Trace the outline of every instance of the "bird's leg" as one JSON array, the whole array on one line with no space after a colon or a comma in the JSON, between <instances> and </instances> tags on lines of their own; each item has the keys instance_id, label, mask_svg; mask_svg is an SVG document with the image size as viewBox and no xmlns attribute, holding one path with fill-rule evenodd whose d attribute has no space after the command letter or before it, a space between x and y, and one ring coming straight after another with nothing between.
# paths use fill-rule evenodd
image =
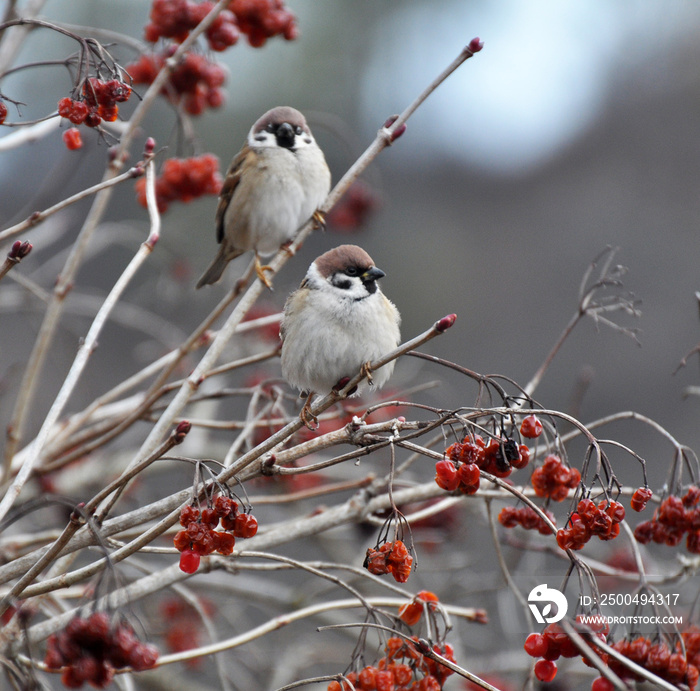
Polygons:
<instances>
[{"instance_id":1,"label":"bird's leg","mask_svg":"<svg viewBox=\"0 0 700 691\"><path fill-rule=\"evenodd\" d=\"M318 429L318 420L317 416L313 415L311 411L311 402L314 392L310 391L300 413L300 418L304 424L309 430L314 431Z\"/></svg>"},{"instance_id":2,"label":"bird's leg","mask_svg":"<svg viewBox=\"0 0 700 691\"><path fill-rule=\"evenodd\" d=\"M361 368L361 374L366 377L369 385L372 385L373 383L372 371L370 362L365 362Z\"/></svg>"},{"instance_id":3,"label":"bird's leg","mask_svg":"<svg viewBox=\"0 0 700 691\"><path fill-rule=\"evenodd\" d=\"M272 290L272 284L269 278L265 275L265 271L274 272L273 268L267 265L262 265L259 256L256 251L255 256L255 271L257 276L260 280L268 289Z\"/></svg>"},{"instance_id":4,"label":"bird's leg","mask_svg":"<svg viewBox=\"0 0 700 691\"><path fill-rule=\"evenodd\" d=\"M325 231L326 229L326 213L318 209L311 215L315 223L315 227L318 229L319 228Z\"/></svg>"}]
</instances>

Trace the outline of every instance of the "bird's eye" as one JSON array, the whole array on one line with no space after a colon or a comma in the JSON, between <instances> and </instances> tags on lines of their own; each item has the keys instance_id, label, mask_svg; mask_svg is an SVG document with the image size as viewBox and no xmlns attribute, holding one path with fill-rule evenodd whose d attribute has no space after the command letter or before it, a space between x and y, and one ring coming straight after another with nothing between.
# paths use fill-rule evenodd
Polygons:
<instances>
[{"instance_id":1,"label":"bird's eye","mask_svg":"<svg viewBox=\"0 0 700 691\"><path fill-rule=\"evenodd\" d=\"M347 267L344 272L346 275L351 276L356 276L358 275L358 271L357 267L351 266L352 267Z\"/></svg>"},{"instance_id":2,"label":"bird's eye","mask_svg":"<svg viewBox=\"0 0 700 691\"><path fill-rule=\"evenodd\" d=\"M303 131L301 127L300 126L296 126L295 130L295 134L297 135L301 135Z\"/></svg>"},{"instance_id":3,"label":"bird's eye","mask_svg":"<svg viewBox=\"0 0 700 691\"><path fill-rule=\"evenodd\" d=\"M274 133L275 129L275 126L271 123L270 123L266 126L265 130L271 133Z\"/></svg>"}]
</instances>

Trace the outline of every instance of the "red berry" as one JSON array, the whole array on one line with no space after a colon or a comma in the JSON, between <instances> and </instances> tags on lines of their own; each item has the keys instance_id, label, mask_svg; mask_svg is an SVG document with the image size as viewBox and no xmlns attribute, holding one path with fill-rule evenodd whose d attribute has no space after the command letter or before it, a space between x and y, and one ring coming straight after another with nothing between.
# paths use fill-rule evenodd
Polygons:
<instances>
[{"instance_id":1,"label":"red berry","mask_svg":"<svg viewBox=\"0 0 700 691\"><path fill-rule=\"evenodd\" d=\"M112 104L108 105L100 104L97 111L98 114L101 119L107 122L113 122L117 120L118 116L118 107L116 104Z\"/></svg>"},{"instance_id":2,"label":"red berry","mask_svg":"<svg viewBox=\"0 0 700 691\"><path fill-rule=\"evenodd\" d=\"M235 537L233 534L226 532L218 532L217 530L214 534L214 548L217 553L224 555L228 555L232 554L235 544Z\"/></svg>"},{"instance_id":3,"label":"red berry","mask_svg":"<svg viewBox=\"0 0 700 691\"><path fill-rule=\"evenodd\" d=\"M0 125L4 123L8 113L7 107L4 102L0 101Z\"/></svg>"},{"instance_id":4,"label":"red berry","mask_svg":"<svg viewBox=\"0 0 700 691\"><path fill-rule=\"evenodd\" d=\"M251 538L257 533L258 527L258 523L255 517L251 514L240 514L235 518L234 536L241 538Z\"/></svg>"},{"instance_id":5,"label":"red berry","mask_svg":"<svg viewBox=\"0 0 700 691\"><path fill-rule=\"evenodd\" d=\"M696 530L688 533L686 540L686 544L688 551L692 554L700 554L700 530Z\"/></svg>"},{"instance_id":6,"label":"red berry","mask_svg":"<svg viewBox=\"0 0 700 691\"><path fill-rule=\"evenodd\" d=\"M378 671L375 675L375 687L376 691L394 691L395 687L392 671L388 670L384 670L382 671Z\"/></svg>"},{"instance_id":7,"label":"red berry","mask_svg":"<svg viewBox=\"0 0 700 691\"><path fill-rule=\"evenodd\" d=\"M237 503L229 497L222 495L216 497L214 504L214 509L219 517L220 519L232 512L237 512Z\"/></svg>"},{"instance_id":8,"label":"red berry","mask_svg":"<svg viewBox=\"0 0 700 691\"><path fill-rule=\"evenodd\" d=\"M671 651L665 643L658 643L658 644L651 646L646 660L646 668L655 673L663 675L668 669L671 658Z\"/></svg>"},{"instance_id":9,"label":"red berry","mask_svg":"<svg viewBox=\"0 0 700 691\"><path fill-rule=\"evenodd\" d=\"M407 686L410 684L413 677L413 672L410 666L406 664L401 663L390 666L396 684L400 686Z\"/></svg>"},{"instance_id":10,"label":"red berry","mask_svg":"<svg viewBox=\"0 0 700 691\"><path fill-rule=\"evenodd\" d=\"M360 685L363 689L374 689L376 686L376 675L378 670L372 666L367 666L359 672L358 677L358 681Z\"/></svg>"},{"instance_id":11,"label":"red berry","mask_svg":"<svg viewBox=\"0 0 700 691\"><path fill-rule=\"evenodd\" d=\"M469 487L474 486L478 486L480 481L480 476L479 467L474 463L467 463L460 466L458 472L458 476L461 483Z\"/></svg>"},{"instance_id":12,"label":"red berry","mask_svg":"<svg viewBox=\"0 0 700 691\"><path fill-rule=\"evenodd\" d=\"M189 574L195 573L198 569L200 562L200 555L190 550L186 550L181 553L179 566L182 571Z\"/></svg>"},{"instance_id":13,"label":"red berry","mask_svg":"<svg viewBox=\"0 0 700 691\"><path fill-rule=\"evenodd\" d=\"M500 524L507 528L511 528L517 526L519 523L519 515L517 510L513 507L505 507L499 512L498 519Z\"/></svg>"},{"instance_id":14,"label":"red berry","mask_svg":"<svg viewBox=\"0 0 700 691\"><path fill-rule=\"evenodd\" d=\"M409 626L415 625L421 618L423 611L423 605L419 602L412 601L401 606L398 613L401 620Z\"/></svg>"},{"instance_id":15,"label":"red berry","mask_svg":"<svg viewBox=\"0 0 700 691\"><path fill-rule=\"evenodd\" d=\"M67 116L71 123L78 125L84 122L88 114L89 110L87 106L84 102L80 101L74 101L72 104L72 109L68 116Z\"/></svg>"},{"instance_id":16,"label":"red berry","mask_svg":"<svg viewBox=\"0 0 700 691\"><path fill-rule=\"evenodd\" d=\"M540 633L531 633L527 638L524 644L525 651L532 657L542 657L547 652L548 644L546 639Z\"/></svg>"},{"instance_id":17,"label":"red berry","mask_svg":"<svg viewBox=\"0 0 700 691\"><path fill-rule=\"evenodd\" d=\"M90 109L85 119L85 125L92 128L97 127L101 124L102 120L98 113L96 108Z\"/></svg>"},{"instance_id":18,"label":"red berry","mask_svg":"<svg viewBox=\"0 0 700 691\"><path fill-rule=\"evenodd\" d=\"M692 508L700 503L700 487L695 486L691 485L688 489L686 493L682 498L683 505L687 508Z\"/></svg>"},{"instance_id":19,"label":"red berry","mask_svg":"<svg viewBox=\"0 0 700 691\"><path fill-rule=\"evenodd\" d=\"M109 99L113 102L124 102L129 99L132 90L130 86L116 79L106 82L104 89L109 94Z\"/></svg>"},{"instance_id":20,"label":"red berry","mask_svg":"<svg viewBox=\"0 0 700 691\"><path fill-rule=\"evenodd\" d=\"M382 575L388 572L385 556L377 550L373 548L368 548L365 556L364 567L371 573L375 575Z\"/></svg>"},{"instance_id":21,"label":"red berry","mask_svg":"<svg viewBox=\"0 0 700 691\"><path fill-rule=\"evenodd\" d=\"M195 522L199 520L200 513L198 509L194 506L190 505L186 505L181 509L180 516L180 523L183 527L187 527L190 523Z\"/></svg>"},{"instance_id":22,"label":"red berry","mask_svg":"<svg viewBox=\"0 0 700 691\"><path fill-rule=\"evenodd\" d=\"M653 493L651 489L645 487L643 488L638 488L633 494L631 500L631 508L634 510L639 512L643 510L646 506Z\"/></svg>"},{"instance_id":23,"label":"red berry","mask_svg":"<svg viewBox=\"0 0 700 691\"><path fill-rule=\"evenodd\" d=\"M614 684L604 677L597 677L593 682L591 686L591 691L614 691L615 689Z\"/></svg>"},{"instance_id":24,"label":"red berry","mask_svg":"<svg viewBox=\"0 0 700 691\"><path fill-rule=\"evenodd\" d=\"M58 113L60 117L68 118L72 112L73 108L74 101L68 97L64 97L58 101Z\"/></svg>"},{"instance_id":25,"label":"red berry","mask_svg":"<svg viewBox=\"0 0 700 691\"><path fill-rule=\"evenodd\" d=\"M520 429L521 435L526 438L535 438L539 437L543 430L542 424L538 418L533 413L523 419Z\"/></svg>"},{"instance_id":26,"label":"red berry","mask_svg":"<svg viewBox=\"0 0 700 691\"><path fill-rule=\"evenodd\" d=\"M535 675L540 681L547 683L553 681L557 672L557 666L555 662L548 660L539 660L535 665L534 669Z\"/></svg>"},{"instance_id":27,"label":"red berry","mask_svg":"<svg viewBox=\"0 0 700 691\"><path fill-rule=\"evenodd\" d=\"M635 539L641 544L647 544L653 540L654 532L654 523L651 521L646 521L636 525L634 532Z\"/></svg>"},{"instance_id":28,"label":"red berry","mask_svg":"<svg viewBox=\"0 0 700 691\"><path fill-rule=\"evenodd\" d=\"M527 466L529 462L530 458L530 449L524 444L520 444L518 447L519 454L517 458L511 459L511 465L517 469L521 469Z\"/></svg>"},{"instance_id":29,"label":"red berry","mask_svg":"<svg viewBox=\"0 0 700 691\"><path fill-rule=\"evenodd\" d=\"M456 490L460 483L457 470L453 461L446 459L444 459L436 462L435 471L436 469L435 481L439 487L445 490L450 491Z\"/></svg>"},{"instance_id":30,"label":"red berry","mask_svg":"<svg viewBox=\"0 0 700 691\"><path fill-rule=\"evenodd\" d=\"M204 508L201 512L201 522L206 525L213 528L217 526L219 521L219 517L216 512L213 508Z\"/></svg>"},{"instance_id":31,"label":"red berry","mask_svg":"<svg viewBox=\"0 0 700 691\"><path fill-rule=\"evenodd\" d=\"M76 128L70 128L63 133L62 137L64 142L66 146L69 150L76 150L82 147L82 139L80 131Z\"/></svg>"},{"instance_id":32,"label":"red berry","mask_svg":"<svg viewBox=\"0 0 700 691\"><path fill-rule=\"evenodd\" d=\"M186 530L181 530L175 535L174 540L174 545L178 551L182 552L190 547L191 543L191 539L189 535Z\"/></svg>"}]
</instances>

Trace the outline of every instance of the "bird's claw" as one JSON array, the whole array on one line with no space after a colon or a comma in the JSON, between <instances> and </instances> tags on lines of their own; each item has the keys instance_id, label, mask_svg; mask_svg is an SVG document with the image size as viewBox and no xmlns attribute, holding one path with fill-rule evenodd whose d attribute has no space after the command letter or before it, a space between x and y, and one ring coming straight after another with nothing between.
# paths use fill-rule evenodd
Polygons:
<instances>
[{"instance_id":1,"label":"bird's claw","mask_svg":"<svg viewBox=\"0 0 700 691\"><path fill-rule=\"evenodd\" d=\"M366 377L369 385L372 385L373 383L372 371L370 362L367 362L362 365L361 370L361 374Z\"/></svg>"},{"instance_id":2,"label":"bird's claw","mask_svg":"<svg viewBox=\"0 0 700 691\"><path fill-rule=\"evenodd\" d=\"M318 209L311 215L315 223L315 227L318 229L319 228L325 231L326 227L326 213Z\"/></svg>"},{"instance_id":3,"label":"bird's claw","mask_svg":"<svg viewBox=\"0 0 700 691\"><path fill-rule=\"evenodd\" d=\"M273 289L272 283L265 273L267 271L274 273L274 269L270 266L266 265L261 265L259 258L256 255L255 262L255 272L258 278L269 290Z\"/></svg>"},{"instance_id":4,"label":"bird's claw","mask_svg":"<svg viewBox=\"0 0 700 691\"><path fill-rule=\"evenodd\" d=\"M318 428L318 417L314 415L311 411L310 402L307 401L302 408L300 415L301 420L307 428L311 431L316 431Z\"/></svg>"}]
</instances>

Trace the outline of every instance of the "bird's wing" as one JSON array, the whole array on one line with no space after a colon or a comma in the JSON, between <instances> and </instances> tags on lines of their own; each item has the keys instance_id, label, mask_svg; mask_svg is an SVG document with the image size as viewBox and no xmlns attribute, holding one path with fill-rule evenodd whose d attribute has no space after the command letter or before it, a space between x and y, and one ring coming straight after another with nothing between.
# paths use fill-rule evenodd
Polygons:
<instances>
[{"instance_id":1,"label":"bird's wing","mask_svg":"<svg viewBox=\"0 0 700 691\"><path fill-rule=\"evenodd\" d=\"M248 150L245 146L236 156L233 160L228 170L219 196L219 200L215 216L216 236L217 242L221 243L224 237L225 229L224 221L226 212L241 178L241 174Z\"/></svg>"}]
</instances>

